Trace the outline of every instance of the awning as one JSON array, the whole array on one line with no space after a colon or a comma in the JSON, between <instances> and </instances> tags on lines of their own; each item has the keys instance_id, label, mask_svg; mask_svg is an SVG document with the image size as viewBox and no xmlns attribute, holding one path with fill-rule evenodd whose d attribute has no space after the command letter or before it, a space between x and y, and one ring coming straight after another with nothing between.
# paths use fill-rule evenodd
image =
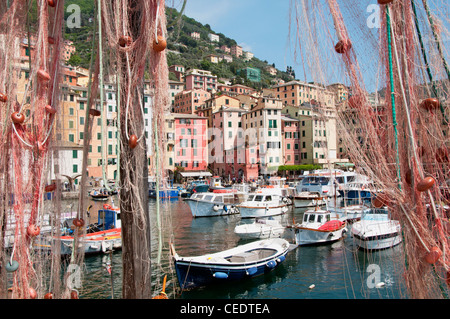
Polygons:
<instances>
[{"instance_id":1,"label":"awning","mask_svg":"<svg viewBox=\"0 0 450 319\"><path fill-rule=\"evenodd\" d=\"M356 165L354 163L350 163L340 162L341 163L336 163L334 164L340 166L345 167L352 167Z\"/></svg>"},{"instance_id":2,"label":"awning","mask_svg":"<svg viewBox=\"0 0 450 319\"><path fill-rule=\"evenodd\" d=\"M209 172L180 172L181 176L184 177L210 177L213 175Z\"/></svg>"}]
</instances>

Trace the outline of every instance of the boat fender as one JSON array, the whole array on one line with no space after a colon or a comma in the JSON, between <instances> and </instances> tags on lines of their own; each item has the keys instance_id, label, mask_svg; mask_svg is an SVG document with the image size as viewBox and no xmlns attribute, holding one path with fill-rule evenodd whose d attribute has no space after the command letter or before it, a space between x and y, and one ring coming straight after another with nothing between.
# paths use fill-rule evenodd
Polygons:
<instances>
[{"instance_id":1,"label":"boat fender","mask_svg":"<svg viewBox=\"0 0 450 319\"><path fill-rule=\"evenodd\" d=\"M228 278L228 274L227 274L223 272L215 272L213 275L214 278L221 279L226 279Z\"/></svg>"},{"instance_id":2,"label":"boat fender","mask_svg":"<svg viewBox=\"0 0 450 319\"><path fill-rule=\"evenodd\" d=\"M273 268L276 266L276 261L274 260L269 261L266 265L267 267L272 269Z\"/></svg>"},{"instance_id":3,"label":"boat fender","mask_svg":"<svg viewBox=\"0 0 450 319\"><path fill-rule=\"evenodd\" d=\"M286 203L288 202L288 199L285 197L283 197L282 200L285 204Z\"/></svg>"},{"instance_id":4,"label":"boat fender","mask_svg":"<svg viewBox=\"0 0 450 319\"><path fill-rule=\"evenodd\" d=\"M19 264L16 260L12 260L12 262L10 261L6 263L5 268L7 271L8 272L14 272L19 268Z\"/></svg>"},{"instance_id":5,"label":"boat fender","mask_svg":"<svg viewBox=\"0 0 450 319\"><path fill-rule=\"evenodd\" d=\"M213 208L213 210L217 212L219 210L219 206L218 205L214 205Z\"/></svg>"},{"instance_id":6,"label":"boat fender","mask_svg":"<svg viewBox=\"0 0 450 319\"><path fill-rule=\"evenodd\" d=\"M250 267L252 268L248 268L246 271L246 275L252 276L256 274L257 270L257 267Z\"/></svg>"},{"instance_id":7,"label":"boat fender","mask_svg":"<svg viewBox=\"0 0 450 319\"><path fill-rule=\"evenodd\" d=\"M285 260L285 256L283 255L281 256L277 259L278 264L279 263L280 263L284 261Z\"/></svg>"}]
</instances>

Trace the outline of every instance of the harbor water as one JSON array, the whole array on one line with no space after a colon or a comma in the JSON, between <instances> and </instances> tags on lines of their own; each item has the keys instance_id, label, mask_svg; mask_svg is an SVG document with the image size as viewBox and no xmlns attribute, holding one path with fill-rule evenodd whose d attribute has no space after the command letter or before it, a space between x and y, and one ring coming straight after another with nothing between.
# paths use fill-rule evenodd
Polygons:
<instances>
[{"instance_id":1,"label":"harbor water","mask_svg":"<svg viewBox=\"0 0 450 319\"><path fill-rule=\"evenodd\" d=\"M243 222L251 222L251 220L241 220L239 215L199 218L193 218L188 205L181 199L161 201L159 219L162 226L159 231L155 200L149 199L152 228L152 291L154 296L161 291L163 278L167 275L166 292L169 298L184 299L401 299L408 298L402 279L404 266L403 248L401 244L390 249L371 252L357 250L349 231L344 239L329 245L297 247L288 253L284 262L272 272L255 278L236 283L212 286L180 292L174 268L169 256L169 241L173 242L175 249L180 256L194 256L221 251L248 242L241 239L234 233L235 226ZM121 251L116 251L111 254L89 256L85 257L85 271L79 298L94 299L122 299L122 266ZM278 217L284 226L301 220L304 210L291 207L287 213ZM104 203L96 202L93 209L98 208ZM111 264L111 275L106 269L107 264ZM293 238L285 234L283 237L292 242ZM162 246L158 245L161 237Z\"/></svg>"}]
</instances>

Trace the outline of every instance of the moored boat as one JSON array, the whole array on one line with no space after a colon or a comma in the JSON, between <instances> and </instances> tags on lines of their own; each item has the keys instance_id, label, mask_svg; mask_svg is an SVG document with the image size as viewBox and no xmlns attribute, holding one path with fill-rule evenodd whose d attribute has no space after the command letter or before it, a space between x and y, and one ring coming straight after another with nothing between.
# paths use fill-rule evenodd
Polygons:
<instances>
[{"instance_id":1,"label":"moored boat","mask_svg":"<svg viewBox=\"0 0 450 319\"><path fill-rule=\"evenodd\" d=\"M295 240L296 244L300 246L305 245L309 245L331 243L341 239L346 231L346 221L340 220L338 215L327 210L317 208L304 211L302 222L288 227L287 228L294 232Z\"/></svg>"},{"instance_id":2,"label":"moored boat","mask_svg":"<svg viewBox=\"0 0 450 319\"><path fill-rule=\"evenodd\" d=\"M279 221L272 218L258 218L252 223L248 223L237 225L234 230L237 235L243 239L255 239L274 238L279 237L285 232L285 226L281 225Z\"/></svg>"},{"instance_id":3,"label":"moored boat","mask_svg":"<svg viewBox=\"0 0 450 319\"><path fill-rule=\"evenodd\" d=\"M364 211L361 220L353 224L351 229L351 233L358 247L367 250L379 250L393 247L401 243L402 239L400 222L389 218L388 208L369 208Z\"/></svg>"},{"instance_id":4,"label":"moored boat","mask_svg":"<svg viewBox=\"0 0 450 319\"><path fill-rule=\"evenodd\" d=\"M194 193L191 197L184 199L188 204L192 213L193 217L206 217L227 215L240 213L236 206L241 200L244 200L244 194L230 193L222 193L204 192L199 193Z\"/></svg>"},{"instance_id":5,"label":"moored boat","mask_svg":"<svg viewBox=\"0 0 450 319\"><path fill-rule=\"evenodd\" d=\"M294 207L296 208L300 208L313 207L326 205L326 200L317 192L299 192L301 193L297 193L294 197Z\"/></svg>"},{"instance_id":6,"label":"moored boat","mask_svg":"<svg viewBox=\"0 0 450 319\"><path fill-rule=\"evenodd\" d=\"M89 192L89 196L90 196L92 200L99 201L106 201L110 196L110 194L107 189L103 188L101 189L93 189L93 190Z\"/></svg>"},{"instance_id":7,"label":"moored boat","mask_svg":"<svg viewBox=\"0 0 450 319\"><path fill-rule=\"evenodd\" d=\"M271 191L270 187L269 189L262 189L255 193L249 194L247 199L241 203L236 206L239 210L241 217L244 218L265 217L279 215L283 214L288 211L286 200L283 200L283 197Z\"/></svg>"},{"instance_id":8,"label":"moored boat","mask_svg":"<svg viewBox=\"0 0 450 319\"><path fill-rule=\"evenodd\" d=\"M284 261L289 248L289 242L280 238L272 238L270 239L260 240L219 252L193 257L180 257L176 252L172 244L171 247L178 281L181 289L190 289L225 282L242 280L264 274L271 271L278 266Z\"/></svg>"}]
</instances>

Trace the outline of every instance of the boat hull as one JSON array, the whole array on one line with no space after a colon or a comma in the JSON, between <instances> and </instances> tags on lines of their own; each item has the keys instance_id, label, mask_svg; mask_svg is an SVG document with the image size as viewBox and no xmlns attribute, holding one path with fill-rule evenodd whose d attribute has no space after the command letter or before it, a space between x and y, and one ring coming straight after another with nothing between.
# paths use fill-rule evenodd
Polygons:
<instances>
[{"instance_id":1,"label":"boat hull","mask_svg":"<svg viewBox=\"0 0 450 319\"><path fill-rule=\"evenodd\" d=\"M215 202L204 201L191 199L192 198L188 198L184 200L188 203L193 217L197 218L198 217L206 217L221 216L234 214L238 213L233 204L231 205Z\"/></svg>"},{"instance_id":2,"label":"boat hull","mask_svg":"<svg viewBox=\"0 0 450 319\"><path fill-rule=\"evenodd\" d=\"M264 224L254 224L248 224L240 225L236 226L234 231L240 238L245 239L258 239L273 238L280 237L284 233L285 227L281 226L275 226Z\"/></svg>"},{"instance_id":3,"label":"boat hull","mask_svg":"<svg viewBox=\"0 0 450 319\"><path fill-rule=\"evenodd\" d=\"M340 240L343 236L346 231L345 225L336 230L332 231L324 231L316 229L302 228L292 228L295 233L295 238L296 244L300 246L313 245L317 245L331 243Z\"/></svg>"},{"instance_id":4,"label":"boat hull","mask_svg":"<svg viewBox=\"0 0 450 319\"><path fill-rule=\"evenodd\" d=\"M279 215L283 214L288 210L287 205L283 205L263 207L238 205L239 213L240 211L241 218L249 218L266 217Z\"/></svg>"},{"instance_id":5,"label":"boat hull","mask_svg":"<svg viewBox=\"0 0 450 319\"><path fill-rule=\"evenodd\" d=\"M277 238L265 240L255 242L222 252L209 255L207 258L201 258L208 256L192 257L183 258L174 253L174 260L177 277L181 289L191 289L220 283L238 281L247 279L262 275L271 271L281 264L284 260L289 248L289 243L285 240ZM261 250L263 250L266 243L273 240L283 241L279 249L272 249L277 252L269 254L270 256L253 261L245 260L245 257L257 252L259 244ZM230 262L225 259L229 250L231 255L233 250L242 247L242 262Z\"/></svg>"},{"instance_id":6,"label":"boat hull","mask_svg":"<svg viewBox=\"0 0 450 319\"><path fill-rule=\"evenodd\" d=\"M390 221L379 223L373 223L369 225L363 225L363 221L355 223L352 227L352 235L356 245L361 249L368 250L378 250L387 249L396 246L402 242L402 237L400 231L400 224L396 221Z\"/></svg>"},{"instance_id":7,"label":"boat hull","mask_svg":"<svg viewBox=\"0 0 450 319\"><path fill-rule=\"evenodd\" d=\"M326 203L326 201L322 199L312 198L298 197L294 197L294 207L297 208L304 208L309 207L324 206Z\"/></svg>"},{"instance_id":8,"label":"boat hull","mask_svg":"<svg viewBox=\"0 0 450 319\"><path fill-rule=\"evenodd\" d=\"M159 198L162 199L178 198L179 194L179 191L176 189L170 189L168 190L160 190L159 193ZM150 190L149 191L149 197L154 198L156 198L156 190L152 189Z\"/></svg>"}]
</instances>

